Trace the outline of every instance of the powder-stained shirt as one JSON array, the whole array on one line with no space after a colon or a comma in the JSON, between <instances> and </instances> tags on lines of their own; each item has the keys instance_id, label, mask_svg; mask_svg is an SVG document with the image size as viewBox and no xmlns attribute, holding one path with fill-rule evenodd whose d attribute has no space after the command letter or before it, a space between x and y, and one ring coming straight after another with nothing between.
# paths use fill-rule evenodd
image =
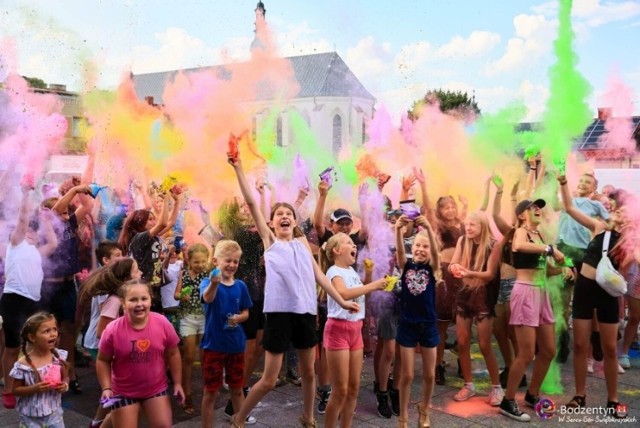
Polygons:
<instances>
[{"instance_id":1,"label":"powder-stained shirt","mask_svg":"<svg viewBox=\"0 0 640 428\"><path fill-rule=\"evenodd\" d=\"M182 318L187 315L203 315L204 313L203 307L200 296L200 283L208 276L206 272L199 273L192 279L187 268L182 271L182 292L189 295L189 300L187 301L180 299L178 315ZM190 292L185 293L186 289Z\"/></svg>"}]
</instances>

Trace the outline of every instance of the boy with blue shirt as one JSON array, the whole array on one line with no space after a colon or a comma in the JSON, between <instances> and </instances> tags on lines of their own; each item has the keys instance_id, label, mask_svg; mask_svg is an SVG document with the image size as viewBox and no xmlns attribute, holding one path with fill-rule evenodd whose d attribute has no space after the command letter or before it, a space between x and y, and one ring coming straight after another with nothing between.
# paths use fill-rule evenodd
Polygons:
<instances>
[{"instance_id":1,"label":"boy with blue shirt","mask_svg":"<svg viewBox=\"0 0 640 428\"><path fill-rule=\"evenodd\" d=\"M242 388L244 384L243 373L246 336L239 324L247 320L252 303L246 284L235 277L242 251L236 241L222 240L216 246L213 259L217 269L200 284L200 295L204 305L205 317L205 330L201 343L203 351L202 364L204 390L202 402L202 427L211 427L214 419L214 407L222 381L223 372L227 373L224 379L229 386L234 409L239 409L244 399ZM255 423L255 418L248 416L246 424Z\"/></svg>"}]
</instances>

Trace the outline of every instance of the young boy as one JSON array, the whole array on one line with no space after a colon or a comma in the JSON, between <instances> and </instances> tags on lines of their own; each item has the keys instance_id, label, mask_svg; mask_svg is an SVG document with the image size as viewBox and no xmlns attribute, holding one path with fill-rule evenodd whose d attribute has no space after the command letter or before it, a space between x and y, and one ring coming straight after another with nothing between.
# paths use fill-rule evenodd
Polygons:
<instances>
[{"instance_id":1,"label":"young boy","mask_svg":"<svg viewBox=\"0 0 640 428\"><path fill-rule=\"evenodd\" d=\"M212 276L204 280L200 286L200 294L204 304L205 316L205 329L201 344L203 350L202 365L204 388L202 403L202 427L211 428L214 418L214 407L222 381L223 369L226 374L225 381L229 386L233 408L240 410L244 397L242 388L244 384L243 372L244 368L244 356L246 337L239 324L247 320L252 303L246 284L235 277L242 251L238 243L230 240L222 240L216 245L213 261L220 271L219 276ZM255 418L249 416L245 423L252 424L256 422Z\"/></svg>"}]
</instances>

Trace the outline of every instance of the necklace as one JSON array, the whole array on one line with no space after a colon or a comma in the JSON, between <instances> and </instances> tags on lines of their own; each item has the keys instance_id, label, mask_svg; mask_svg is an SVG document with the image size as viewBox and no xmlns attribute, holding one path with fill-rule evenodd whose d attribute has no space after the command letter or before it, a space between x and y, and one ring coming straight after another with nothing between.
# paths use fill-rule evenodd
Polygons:
<instances>
[{"instance_id":1,"label":"necklace","mask_svg":"<svg viewBox=\"0 0 640 428\"><path fill-rule=\"evenodd\" d=\"M539 235L539 231L537 230L533 230L528 227L529 226L524 226L524 229L533 234Z\"/></svg>"}]
</instances>

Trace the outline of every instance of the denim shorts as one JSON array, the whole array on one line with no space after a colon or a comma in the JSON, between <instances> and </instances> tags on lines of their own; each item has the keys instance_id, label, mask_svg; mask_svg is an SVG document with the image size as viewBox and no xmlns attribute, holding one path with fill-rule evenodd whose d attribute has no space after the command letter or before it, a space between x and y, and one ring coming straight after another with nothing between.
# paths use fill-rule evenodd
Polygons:
<instances>
[{"instance_id":1,"label":"denim shorts","mask_svg":"<svg viewBox=\"0 0 640 428\"><path fill-rule=\"evenodd\" d=\"M512 290L516 280L515 278L500 279L500 284L498 297L497 304L509 303L510 299Z\"/></svg>"}]
</instances>

